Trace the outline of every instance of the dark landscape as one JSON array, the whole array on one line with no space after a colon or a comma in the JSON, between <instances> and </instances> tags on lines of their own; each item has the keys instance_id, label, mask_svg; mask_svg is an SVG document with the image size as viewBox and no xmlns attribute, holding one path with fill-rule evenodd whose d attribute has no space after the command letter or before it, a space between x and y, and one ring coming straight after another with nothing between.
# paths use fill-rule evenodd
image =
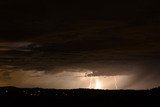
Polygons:
<instances>
[{"instance_id":1,"label":"dark landscape","mask_svg":"<svg viewBox=\"0 0 160 107\"><path fill-rule=\"evenodd\" d=\"M147 107L145 106L155 107L160 106L159 100L160 96L160 87L155 88L147 90L106 90L86 89L52 89L32 88L26 88L6 87L1 87L0 90L0 98L5 102L4 105L7 106L14 104L22 106L32 106L36 105L39 106L47 106L52 105L57 106L55 105L62 106L98 106L96 107L103 106L114 106L141 107Z\"/></svg>"},{"instance_id":2,"label":"dark landscape","mask_svg":"<svg viewBox=\"0 0 160 107\"><path fill-rule=\"evenodd\" d=\"M33 88L25 88L7 87L1 87L0 90L0 96L3 97L26 97L24 96L29 97L27 96L34 97L56 97L54 98L63 97L126 97L136 97L140 96L151 97L160 97L160 87L155 88L146 90L109 90L91 89L51 89Z\"/></svg>"}]
</instances>

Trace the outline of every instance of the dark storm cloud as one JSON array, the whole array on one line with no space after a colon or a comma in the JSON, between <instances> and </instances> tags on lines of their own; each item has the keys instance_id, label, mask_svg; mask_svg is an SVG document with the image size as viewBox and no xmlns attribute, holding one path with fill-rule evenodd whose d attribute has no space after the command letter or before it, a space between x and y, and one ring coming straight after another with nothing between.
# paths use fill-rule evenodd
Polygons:
<instances>
[{"instance_id":1,"label":"dark storm cloud","mask_svg":"<svg viewBox=\"0 0 160 107\"><path fill-rule=\"evenodd\" d=\"M45 71L48 73L57 73L69 69L86 69L93 70L93 76L116 75L139 74L140 77L154 74L159 75L160 53L160 45L159 41L160 27L160 10L158 2L142 1L128 3L127 1L117 3L111 2L99 4L95 3L91 4L87 3L82 5L84 3L64 4L66 3L61 4L57 3L41 1L39 5L35 2L28 1L24 2L1 2L1 6L2 10L0 10L2 16L0 22L1 22L0 29L0 41L4 43L0 45L0 65L9 66L13 68L5 68L6 71L9 70L15 71L20 69L27 70ZM13 42L17 42L17 46L12 46ZM4 76L9 74L4 74Z\"/></svg>"},{"instance_id":2,"label":"dark storm cloud","mask_svg":"<svg viewBox=\"0 0 160 107\"><path fill-rule=\"evenodd\" d=\"M0 26L0 35L1 33L0 39L3 40L21 41L25 41L31 38L36 37L42 34L43 34L67 31L70 29L70 25L72 25L77 22L84 20L109 20L111 19L115 21L116 20L124 20L124 23L126 23L125 21L133 19L133 23L131 20L131 25L139 25L144 24L149 21L148 20L152 21L156 24L159 16L159 5L158 1L150 2L149 0L147 1L129 1L125 0L119 1L108 1L104 3L96 2L91 2L93 3L87 2L64 2L48 1L50 0L45 1L33 2L35 1L27 0L22 1L20 0L16 0L14 1L9 0L5 1L0 1L1 8L0 12L1 16L0 21L1 25Z\"/></svg>"},{"instance_id":3,"label":"dark storm cloud","mask_svg":"<svg viewBox=\"0 0 160 107\"><path fill-rule=\"evenodd\" d=\"M74 29L67 32L59 33L46 34L46 36L43 35L36 39L38 41L26 46L18 47L23 50L31 50L26 52L22 51L13 50L1 52L1 65L12 65L15 69L40 70L44 70L48 72L54 73L61 72L67 69L89 69L95 71L93 75L117 75L135 73L140 72L139 69L143 68L141 72L145 70L143 67L153 67L153 62L159 63L159 48L158 37L156 29L152 29L157 26L153 25L151 26L153 27L147 26L133 27L128 25L128 23L124 23L120 21L104 21L90 20L75 24L78 25ZM144 71L148 73L148 69ZM152 69L154 73L155 70ZM148 63L148 65L145 64Z\"/></svg>"}]
</instances>

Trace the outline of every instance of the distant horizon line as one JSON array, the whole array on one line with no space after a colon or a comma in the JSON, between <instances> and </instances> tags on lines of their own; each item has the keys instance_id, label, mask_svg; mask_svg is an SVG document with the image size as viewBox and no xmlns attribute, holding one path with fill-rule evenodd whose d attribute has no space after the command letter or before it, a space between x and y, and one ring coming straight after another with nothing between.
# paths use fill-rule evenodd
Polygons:
<instances>
[{"instance_id":1,"label":"distant horizon line","mask_svg":"<svg viewBox=\"0 0 160 107\"><path fill-rule=\"evenodd\" d=\"M111 91L109 90L113 91L116 90L114 91L118 90L116 91L121 90L136 90L134 91L138 90L136 91L141 90L147 90L158 89L159 88L160 90L160 86L155 87L148 89L102 89L88 88L46 88L36 87L30 88L32 87L23 87L9 86L0 86L0 88L11 88L24 89L38 89L51 90L107 90Z\"/></svg>"}]
</instances>

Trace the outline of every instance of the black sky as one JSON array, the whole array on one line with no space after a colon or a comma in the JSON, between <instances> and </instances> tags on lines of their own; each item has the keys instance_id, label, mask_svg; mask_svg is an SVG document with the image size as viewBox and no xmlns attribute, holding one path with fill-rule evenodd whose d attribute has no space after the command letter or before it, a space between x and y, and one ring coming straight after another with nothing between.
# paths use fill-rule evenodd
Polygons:
<instances>
[{"instance_id":1,"label":"black sky","mask_svg":"<svg viewBox=\"0 0 160 107\"><path fill-rule=\"evenodd\" d=\"M99 71L92 74L96 76L111 75L119 75L138 74L137 78L136 78L133 83L138 80L150 76L153 83L160 81L158 77L160 74L159 70L160 60L160 41L160 12L159 1L141 0L128 1L126 0L118 1L114 0L105 2L68 2L40 1L36 2L28 0L14 0L16 1L7 0L5 1L0 1L0 42L1 40L0 49L0 60L1 70L5 66L5 72L13 72L18 69L31 70L44 70L49 73L55 73L60 72L64 69L90 69L94 71ZM12 66L12 68L8 68L8 66Z\"/></svg>"}]
</instances>

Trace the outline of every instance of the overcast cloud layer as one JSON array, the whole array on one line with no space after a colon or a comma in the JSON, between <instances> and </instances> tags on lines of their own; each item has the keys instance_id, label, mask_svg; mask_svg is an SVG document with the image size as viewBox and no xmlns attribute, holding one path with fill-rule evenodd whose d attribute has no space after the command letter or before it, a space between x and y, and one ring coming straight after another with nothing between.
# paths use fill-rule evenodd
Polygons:
<instances>
[{"instance_id":1,"label":"overcast cloud layer","mask_svg":"<svg viewBox=\"0 0 160 107\"><path fill-rule=\"evenodd\" d=\"M63 71L75 72L76 71L80 72L86 70L92 70L93 74L87 76L103 76L126 75L137 74L136 78L129 84L137 83L140 79L149 77L148 81L153 81L153 85L159 81L158 77L160 74L159 70L160 64L160 45L159 41L160 27L160 10L158 2L143 1L131 2L123 1L119 3L110 2L101 4L93 3L92 5L88 3L73 3L63 4L44 1L39 2L39 5L33 2L22 2L18 1L13 3L8 1L1 2L2 11L1 9L0 41L0 70L2 72L2 77L9 76L10 73L19 70L30 71L28 70L41 71L53 74L59 73Z\"/></svg>"}]
</instances>

